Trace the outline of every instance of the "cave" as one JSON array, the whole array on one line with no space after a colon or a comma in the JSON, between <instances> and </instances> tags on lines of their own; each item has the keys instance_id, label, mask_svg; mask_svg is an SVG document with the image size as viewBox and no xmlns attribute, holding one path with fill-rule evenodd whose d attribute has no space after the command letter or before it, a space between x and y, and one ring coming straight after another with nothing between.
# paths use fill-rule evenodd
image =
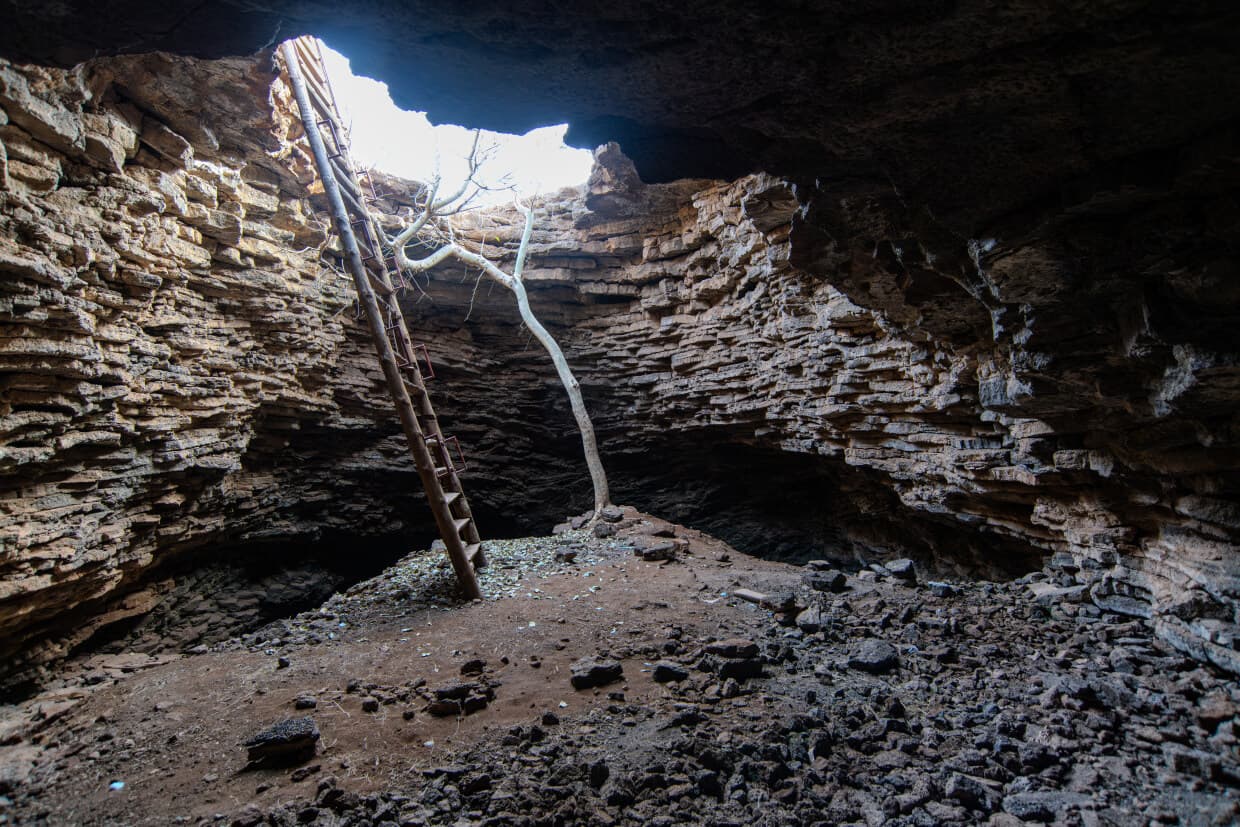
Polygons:
<instances>
[{"instance_id":1,"label":"cave","mask_svg":"<svg viewBox=\"0 0 1240 827\"><path fill-rule=\"evenodd\" d=\"M0 82L0 823L293 825L848 824L1226 824L1240 819L1240 527L1240 10L1227 3L884 2L395 4L2 4ZM532 311L572 367L611 487L601 509L566 386L508 291L461 258L401 273L376 334L334 190L316 139L332 131L299 100L286 43L315 36L431 121L510 133L567 123L566 142L594 154L583 184L445 217L419 256L458 242L517 274ZM366 232L394 234L425 201L429 183L366 170ZM401 408L429 398L462 463L423 460ZM394 311L420 348L415 389L386 369ZM445 530L444 490L469 504L469 536Z\"/></svg>"}]
</instances>

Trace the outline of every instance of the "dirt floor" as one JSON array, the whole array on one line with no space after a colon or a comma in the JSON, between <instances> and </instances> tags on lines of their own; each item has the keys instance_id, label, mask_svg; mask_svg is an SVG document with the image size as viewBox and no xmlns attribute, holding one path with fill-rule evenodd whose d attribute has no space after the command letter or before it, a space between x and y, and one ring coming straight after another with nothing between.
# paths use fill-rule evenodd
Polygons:
<instances>
[{"instance_id":1,"label":"dirt floor","mask_svg":"<svg viewBox=\"0 0 1240 827\"><path fill-rule=\"evenodd\" d=\"M749 557L705 535L628 510L621 521L556 536L494 543L483 587L493 598L462 604L440 598L451 581L441 555L420 554L300 615L192 655L113 653L82 662L66 673L65 684L0 714L0 824L425 825L577 824L712 825L909 824L1057 822L1071 824L1231 824L1240 817L1237 682L1177 655L1152 637L1144 621L1103 614L1042 572L1015 583L938 583L897 565L842 574L821 563L801 568ZM252 766L241 743L284 718L310 717L320 733L313 758ZM767 596L762 606L736 596L738 588Z\"/></svg>"}]
</instances>

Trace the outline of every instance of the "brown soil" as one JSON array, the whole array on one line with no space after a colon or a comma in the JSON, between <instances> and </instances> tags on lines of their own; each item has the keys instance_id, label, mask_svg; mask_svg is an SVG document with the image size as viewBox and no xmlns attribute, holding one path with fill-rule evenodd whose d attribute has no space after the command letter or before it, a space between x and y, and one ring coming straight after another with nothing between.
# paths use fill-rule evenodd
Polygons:
<instances>
[{"instance_id":1,"label":"brown soil","mask_svg":"<svg viewBox=\"0 0 1240 827\"><path fill-rule=\"evenodd\" d=\"M578 540L584 559L548 576L526 576L511 597L407 612L385 575L330 603L331 608L246 639L251 646L182 657L112 656L89 674L111 669L109 680L50 693L12 710L0 724L10 791L0 822L64 824L416 824L733 823L949 823L1051 816L1065 823L1223 823L1237 813L1236 683L1185 660L1153 640L1143 624L1070 605L1036 607L1020 584L928 588L866 573L849 577L843 595L807 589L802 568L743 555L712 538L628 510L615 540ZM249 768L241 742L278 720L310 714L323 734L315 758L297 767ZM427 691L461 680L461 666L480 657L496 698L474 714L439 718L426 713ZM763 677L729 682L719 659L703 651L708 642L736 637L759 643ZM821 613L817 623L795 623L731 595L738 585L773 595L787 590ZM568 683L573 661L599 655L623 663L623 682L577 692ZM631 552L657 531L689 541L672 562L645 562ZM899 665L871 669L858 664L857 642L896 646ZM654 683L651 665L663 659L683 663L691 678ZM314 709L295 710L298 697L313 697Z\"/></svg>"}]
</instances>

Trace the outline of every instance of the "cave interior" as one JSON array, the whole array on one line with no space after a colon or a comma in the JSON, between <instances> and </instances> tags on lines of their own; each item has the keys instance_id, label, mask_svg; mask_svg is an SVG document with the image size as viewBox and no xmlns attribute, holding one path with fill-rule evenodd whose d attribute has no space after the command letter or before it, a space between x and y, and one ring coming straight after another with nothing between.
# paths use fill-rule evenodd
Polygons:
<instances>
[{"instance_id":1,"label":"cave interior","mask_svg":"<svg viewBox=\"0 0 1240 827\"><path fill-rule=\"evenodd\" d=\"M39 6L0 0L0 428L0 823L455 824L941 823L1218 824L1240 817L1240 13L1229 3L866 2L496 3L190 3ZM481 602L456 592L428 495L395 410L278 45L301 34L318 37L431 121L511 133L567 122L567 143L595 153L588 182L535 198L527 242L521 209L506 203L451 216L452 238L509 268L521 261L530 304L579 379L616 505L598 514L570 397L508 292L454 258L411 276L394 302L434 370L427 394L467 460L458 475L487 555ZM374 225L390 233L425 194L425 183L366 172ZM275 720L310 720L314 739L264 764L262 739L242 762L234 741ZM181 751L176 740L234 712L238 719ZM423 747L405 777L387 767ZM136 783L144 749L160 769ZM416 658L391 653L423 633Z\"/></svg>"}]
</instances>

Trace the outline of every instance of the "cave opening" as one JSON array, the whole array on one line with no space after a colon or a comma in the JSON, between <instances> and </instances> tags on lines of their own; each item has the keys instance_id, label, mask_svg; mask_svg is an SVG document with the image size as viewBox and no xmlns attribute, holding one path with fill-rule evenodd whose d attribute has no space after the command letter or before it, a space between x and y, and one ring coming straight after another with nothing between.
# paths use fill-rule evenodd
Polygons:
<instances>
[{"instance_id":1,"label":"cave opening","mask_svg":"<svg viewBox=\"0 0 1240 827\"><path fill-rule=\"evenodd\" d=\"M353 73L349 58L319 40L331 90L345 126L349 129L350 150L354 160L362 167L410 181L426 182L441 174L445 191L453 191L469 173L466 164L475 130L459 125L430 123L425 112L404 110L393 102L386 83ZM474 175L482 186L469 207L475 209L585 184L593 162L591 151L571 148L564 141L569 124L540 125L520 135L478 129L485 162Z\"/></svg>"}]
</instances>

